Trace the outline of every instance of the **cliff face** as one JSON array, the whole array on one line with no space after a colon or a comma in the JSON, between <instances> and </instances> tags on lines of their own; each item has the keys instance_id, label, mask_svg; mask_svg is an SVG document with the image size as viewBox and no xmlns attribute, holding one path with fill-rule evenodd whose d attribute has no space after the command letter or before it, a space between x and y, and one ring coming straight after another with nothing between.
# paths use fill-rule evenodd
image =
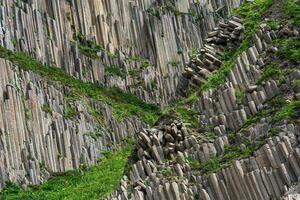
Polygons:
<instances>
[{"instance_id":1,"label":"cliff face","mask_svg":"<svg viewBox=\"0 0 300 200\"><path fill-rule=\"evenodd\" d=\"M233 0L20 0L2 0L0 6L0 191L12 182L25 188L30 185L40 185L52 175L97 164L107 151L113 151L127 143L135 142L135 147L118 189L111 193L112 189L104 192L111 194L106 199L162 200L185 199L225 200L246 199L277 199L298 190L300 171L300 126L299 122L300 104L299 2L292 0L257 0L253 1ZM2 198L8 197L5 189Z\"/></svg>"},{"instance_id":2,"label":"cliff face","mask_svg":"<svg viewBox=\"0 0 300 200\"><path fill-rule=\"evenodd\" d=\"M201 125L196 129L190 129L180 122L175 120L151 130L143 131L138 134L138 143L135 148L139 158L132 161L130 171L122 179L120 189L111 195L108 199L202 199L208 200L215 199L278 199L288 192L289 188L298 183L300 165L299 158L299 137L300 131L299 120L299 85L292 88L292 84L300 80L300 72L298 64L292 62L288 65L281 63L275 41L287 37L282 31L273 30L266 24L260 25L258 29L251 37L250 47L245 48L237 57L232 59L232 67L228 72L223 83L214 86L215 82L210 82L211 72L219 73L220 66L225 65L218 59L224 50L223 46L230 48L235 41L238 46L239 37L245 28L241 23L241 19L234 17L225 23L220 23L214 31L208 33L205 46L195 58L186 66L181 91L191 87L204 87L208 84L212 84L209 89L198 93L193 100L187 103L198 114ZM297 30L284 29L290 33L288 37L299 39ZM285 110L288 106L292 109L290 114ZM272 70L281 70L282 75ZM292 195L286 199L300 197ZM219 42L227 38L226 42ZM293 117L289 115L294 112ZM270 70L274 72L265 72Z\"/></svg>"},{"instance_id":3,"label":"cliff face","mask_svg":"<svg viewBox=\"0 0 300 200\"><path fill-rule=\"evenodd\" d=\"M17 182L22 185L37 185L49 177L51 173L62 172L73 169L77 169L82 164L93 165L97 163L97 159L102 156L101 152L114 149L121 141L127 137L131 137L145 125L141 121L134 117L126 119L122 121L115 119L112 115L112 110L108 105L85 98L72 97L70 88L65 87L47 80L31 72L25 71L8 61L1 59L0 78L0 171L0 187L2 190L7 181Z\"/></svg>"},{"instance_id":4,"label":"cliff face","mask_svg":"<svg viewBox=\"0 0 300 200\"><path fill-rule=\"evenodd\" d=\"M19 0L2 2L1 9L1 44L8 49L27 52L43 62L63 69L69 74L79 79L111 87L116 86L126 91L131 92L147 102L152 102L164 105L168 104L169 100L174 98L178 80L183 70L183 64L188 61L188 52L193 49L197 49L203 45L203 41L208 31L210 31L221 16L227 16L230 10L240 5L241 0L186 1L166 1L144 0L140 1L110 0L90 0L86 1L76 0L64 1L56 0L51 1L47 0L38 1L34 0L25 1Z\"/></svg>"}]
</instances>

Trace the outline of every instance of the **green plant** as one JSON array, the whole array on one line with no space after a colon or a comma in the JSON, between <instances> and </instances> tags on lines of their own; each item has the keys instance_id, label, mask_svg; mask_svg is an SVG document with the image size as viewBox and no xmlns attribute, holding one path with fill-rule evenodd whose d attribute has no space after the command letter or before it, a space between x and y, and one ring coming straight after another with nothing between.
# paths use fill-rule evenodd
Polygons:
<instances>
[{"instance_id":1,"label":"green plant","mask_svg":"<svg viewBox=\"0 0 300 200\"><path fill-rule=\"evenodd\" d=\"M279 49L278 54L284 58L295 62L298 61L299 63L300 59L300 39L298 38L291 38L287 39L283 39L277 40L277 45L278 43Z\"/></svg>"},{"instance_id":2,"label":"green plant","mask_svg":"<svg viewBox=\"0 0 300 200\"><path fill-rule=\"evenodd\" d=\"M235 88L235 92L236 100L237 104L242 104L242 102L246 95L246 92L243 90L237 88L236 90Z\"/></svg>"},{"instance_id":3,"label":"green plant","mask_svg":"<svg viewBox=\"0 0 300 200\"><path fill-rule=\"evenodd\" d=\"M173 172L171 169L164 169L161 171L162 175L164 175L166 177L170 177L175 174Z\"/></svg>"},{"instance_id":4,"label":"green plant","mask_svg":"<svg viewBox=\"0 0 300 200\"><path fill-rule=\"evenodd\" d=\"M47 113L51 114L53 111L53 110L48 103L44 103L42 106L42 110Z\"/></svg>"},{"instance_id":5,"label":"green plant","mask_svg":"<svg viewBox=\"0 0 300 200\"><path fill-rule=\"evenodd\" d=\"M290 120L299 118L300 116L300 100L296 101L293 101L285 105L282 110L276 113L275 116L275 120L276 122L280 122L281 120L286 119Z\"/></svg>"},{"instance_id":6,"label":"green plant","mask_svg":"<svg viewBox=\"0 0 300 200\"><path fill-rule=\"evenodd\" d=\"M291 20L294 25L300 25L300 2L297 0L288 0L286 1L285 10L285 14L287 18Z\"/></svg>"},{"instance_id":7,"label":"green plant","mask_svg":"<svg viewBox=\"0 0 300 200\"><path fill-rule=\"evenodd\" d=\"M190 49L188 53L189 57L190 60L194 60L195 59L201 55L200 50L201 49L193 48L191 49Z\"/></svg>"},{"instance_id":8,"label":"green plant","mask_svg":"<svg viewBox=\"0 0 300 200\"><path fill-rule=\"evenodd\" d=\"M274 20L270 20L272 21L268 21L268 23L269 27L273 30L278 30L280 26L280 21Z\"/></svg>"},{"instance_id":9,"label":"green plant","mask_svg":"<svg viewBox=\"0 0 300 200\"><path fill-rule=\"evenodd\" d=\"M113 65L112 66L105 68L105 71L108 76L118 76L124 78L125 78L127 74L125 70L117 66Z\"/></svg>"},{"instance_id":10,"label":"green plant","mask_svg":"<svg viewBox=\"0 0 300 200\"><path fill-rule=\"evenodd\" d=\"M261 84L264 81L271 77L274 78L279 78L279 77L284 75L284 70L281 70L277 64L272 63L270 64L265 67L261 76L257 83L257 84Z\"/></svg>"},{"instance_id":11,"label":"green plant","mask_svg":"<svg viewBox=\"0 0 300 200\"><path fill-rule=\"evenodd\" d=\"M187 123L187 125L192 127L195 128L199 126L200 125L197 112L183 105L183 102L177 102L177 104L171 105L172 106L166 108L163 112L163 116L167 116L176 118L185 123Z\"/></svg>"},{"instance_id":12,"label":"green plant","mask_svg":"<svg viewBox=\"0 0 300 200\"><path fill-rule=\"evenodd\" d=\"M65 111L64 117L68 119L72 119L79 115L79 113L73 105L68 104L68 105Z\"/></svg>"},{"instance_id":13,"label":"green plant","mask_svg":"<svg viewBox=\"0 0 300 200\"><path fill-rule=\"evenodd\" d=\"M92 132L88 132L84 134L84 135L88 136L92 138L96 141L101 137L101 133L96 131Z\"/></svg>"}]
</instances>

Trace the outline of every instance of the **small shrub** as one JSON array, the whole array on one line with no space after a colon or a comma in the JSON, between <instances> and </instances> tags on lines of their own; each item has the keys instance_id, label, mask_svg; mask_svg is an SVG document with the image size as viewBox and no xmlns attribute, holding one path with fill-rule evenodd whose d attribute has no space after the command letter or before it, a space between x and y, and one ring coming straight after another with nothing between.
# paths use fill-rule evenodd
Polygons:
<instances>
[{"instance_id":1,"label":"small shrub","mask_svg":"<svg viewBox=\"0 0 300 200\"><path fill-rule=\"evenodd\" d=\"M42 105L42 110L47 113L51 114L53 111L53 110L48 103L46 103Z\"/></svg>"},{"instance_id":2,"label":"small shrub","mask_svg":"<svg viewBox=\"0 0 300 200\"><path fill-rule=\"evenodd\" d=\"M113 65L114 66L107 67L105 70L105 71L108 76L118 76L123 78L127 77L125 76L127 75L125 70L117 66Z\"/></svg>"}]
</instances>

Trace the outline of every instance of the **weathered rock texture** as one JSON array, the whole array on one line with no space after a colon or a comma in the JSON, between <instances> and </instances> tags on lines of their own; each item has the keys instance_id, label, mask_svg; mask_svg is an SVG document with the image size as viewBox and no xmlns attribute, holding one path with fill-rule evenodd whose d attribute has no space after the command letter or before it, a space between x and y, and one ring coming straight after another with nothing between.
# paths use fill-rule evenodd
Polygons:
<instances>
[{"instance_id":1,"label":"weathered rock texture","mask_svg":"<svg viewBox=\"0 0 300 200\"><path fill-rule=\"evenodd\" d=\"M183 71L183 64L188 61L188 53L190 49L202 47L204 39L209 31L214 27L220 16L226 16L231 9L239 6L242 0L209 0L194 1L176 0L172 1L138 0L131 1L123 0L91 0L87 1L77 0L29 0L27 4L20 0L4 0L0 8L1 16L0 43L7 48L28 52L43 62L62 68L68 73L80 79L109 86L117 86L138 96L148 102L154 102L162 105L167 104L170 99L174 98L177 84L180 76ZM98 59L91 59L79 50L82 42L78 39L77 35L82 35L83 40L92 40L104 49L98 51ZM111 76L106 70L112 66L119 68L125 76Z\"/></svg>"},{"instance_id":2,"label":"weathered rock texture","mask_svg":"<svg viewBox=\"0 0 300 200\"><path fill-rule=\"evenodd\" d=\"M299 122L291 123L284 122L280 124L274 123L273 116L262 117L250 124L246 124L250 118L260 112L269 108L271 99L279 94L286 96L287 100L297 99L299 88L287 89L290 83L300 79L300 69L292 69L291 73L285 77L284 83L270 77L261 81L263 70L270 61L269 59L277 50L272 41L277 38L280 33L271 30L266 24L262 24L259 31L254 34L251 47L242 53L236 60L233 67L230 71L225 83L214 88L200 93L198 99L192 106L194 110L198 111L200 124L206 124L214 133L214 137L205 139L205 132L190 131L182 123L176 122L154 129L145 130L138 135L137 158L132 164L131 170L122 180L120 189L111 195L108 199L201 199L209 200L216 199L226 200L233 199L280 199L284 194L286 199L297 197L294 184L298 182L300 174L300 160L299 137L300 131ZM216 40L207 39L211 46L206 45L202 51L206 55L198 57L187 66L179 90L182 94L191 87L198 87L206 82L206 78L200 70L215 71L220 64L215 65L217 59L209 64L202 64L213 56L211 52L218 52L222 50ZM247 152L254 146L255 150L244 159L237 151ZM236 148L236 152L230 152L229 146ZM234 153L238 155L235 159L229 160ZM203 81L195 82L196 78L203 79ZM233 132L234 138L229 137ZM212 32L207 35L218 34ZM211 164L205 168L206 163ZM217 68L209 68L213 65ZM244 95L238 95L240 91ZM272 133L275 129L277 134ZM239 23L238 27L243 27ZM195 162L200 164L195 166ZM213 168L217 165L217 170ZM222 26L227 27L226 23Z\"/></svg>"},{"instance_id":3,"label":"weathered rock texture","mask_svg":"<svg viewBox=\"0 0 300 200\"><path fill-rule=\"evenodd\" d=\"M138 119L133 117L121 122L115 119L109 106L91 99L74 99L70 94L71 89L45 79L31 72L22 70L7 61L0 58L0 191L8 180L24 186L40 184L53 173L79 168L81 164L93 165L101 155L101 151L113 149L127 137L137 136L136 159L130 160L131 168L123 178L119 189L106 199L174 200L188 199L221 200L242 199L257 200L261 199L294 198L300 176L300 127L298 121L273 123L272 116L259 118L251 124L247 124L248 120L270 107L270 100L279 94L287 96L285 100L300 99L300 90L298 86L287 89L283 87L281 81L270 77L261 81L263 71L270 58L277 50L273 43L276 38L286 35L284 30L275 32L264 23L253 36L250 47L241 53L230 70L224 83L205 91L201 91L190 108L198 113L199 123L202 127L196 130L189 129L185 124L178 121L150 129ZM0 44L10 50L26 52L46 64L55 66L78 79L108 87L116 86L125 91L130 92L147 102L153 102L165 106L178 95L185 95L189 90L201 87L223 64L221 57L226 48L237 48L244 39L244 27L239 18L234 17L224 20L232 8L238 7L243 0L178 0L166 1L144 0L28 0L3 0L0 7ZM289 85L300 78L300 69L294 69L285 80ZM230 152L230 147L243 153L252 152L243 156ZM192 59L188 59L188 52L200 49ZM204 168L207 163L211 165L211 169ZM297 36L293 33L288 33L289 37ZM207 129L211 132L204 132L201 128ZM221 166L213 166L214 162Z\"/></svg>"},{"instance_id":4,"label":"weathered rock texture","mask_svg":"<svg viewBox=\"0 0 300 200\"><path fill-rule=\"evenodd\" d=\"M300 174L300 156L299 141L300 127L292 124L288 124L280 126L280 135L266 140L264 145L255 152L250 158L234 161L230 166L215 173L201 174L191 168L187 159L196 152L204 158L214 157L216 153L215 146L221 149L219 144L205 143L200 145L194 137L190 137L186 128L181 124L176 122L163 129L157 130L148 130L139 134L138 156L139 160L133 164L129 176L124 177L121 184L121 189L108 199L199 199L275 199L281 197L293 183L297 182ZM226 135L221 138L226 143ZM264 134L268 134L268 130Z\"/></svg>"},{"instance_id":5,"label":"weathered rock texture","mask_svg":"<svg viewBox=\"0 0 300 200\"><path fill-rule=\"evenodd\" d=\"M262 25L261 29L253 36L253 45L239 56L236 60L233 69L231 69L225 83L215 88L202 92L193 106L195 110L199 112L202 123L213 125L217 134L221 133L224 129L238 130L241 126L248 118L256 113L263 108L264 102L273 97L279 92L276 81L271 79L267 80L261 84L258 83L261 77L262 71L265 66L264 61L269 58L265 54L271 49L275 49L272 45L272 40L276 38L276 33L272 31L266 26ZM206 82L205 77L201 74L201 70L196 71L187 66L185 74L189 73L190 81L192 85L196 83L195 80L204 80L197 82L199 84ZM206 62L207 58L205 57L201 60L199 60L199 64ZM202 68L194 63L195 68ZM241 97L238 97L238 92L242 93ZM202 65L208 68L212 65ZM212 47L212 51L217 51ZM203 68L203 69L208 71L208 69Z\"/></svg>"},{"instance_id":6,"label":"weathered rock texture","mask_svg":"<svg viewBox=\"0 0 300 200\"><path fill-rule=\"evenodd\" d=\"M101 151L109 150L117 146L126 137L131 137L145 125L135 118L127 119L121 122L114 119L110 107L102 103L83 99L73 100L68 100L68 93L69 89L49 82L45 80L33 73L21 70L6 60L0 59L0 173L0 191L5 186L5 182L10 181L25 185L32 184L40 184L44 179L49 177L50 173L61 172L72 169L77 169L82 164L91 165L96 164L97 160L101 155ZM90 109L96 109L104 119L100 123L91 113ZM68 114L70 110L74 111L72 115Z\"/></svg>"}]
</instances>

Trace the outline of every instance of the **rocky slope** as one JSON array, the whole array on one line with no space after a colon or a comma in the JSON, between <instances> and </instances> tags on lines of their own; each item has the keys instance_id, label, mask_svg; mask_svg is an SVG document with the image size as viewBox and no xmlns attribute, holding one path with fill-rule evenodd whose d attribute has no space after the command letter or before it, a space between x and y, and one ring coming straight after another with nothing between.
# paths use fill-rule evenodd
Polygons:
<instances>
[{"instance_id":1,"label":"rocky slope","mask_svg":"<svg viewBox=\"0 0 300 200\"><path fill-rule=\"evenodd\" d=\"M230 10L240 5L242 0L187 1L183 0L166 1L146 0L139 1L113 0L93 0L89 1L73 0L38 1L34 0L24 1L20 0L8 1L3 0L1 6L1 44L8 49L27 52L34 56L44 63L62 68L69 74L79 79L111 87L117 86L126 91L131 92L147 102L153 102L164 106L174 97L179 78L183 70L183 65L188 59L188 50L201 47L208 31L212 29L220 16L227 16Z\"/></svg>"},{"instance_id":2,"label":"rocky slope","mask_svg":"<svg viewBox=\"0 0 300 200\"><path fill-rule=\"evenodd\" d=\"M5 1L1 1L1 16L0 83L0 190L4 189L8 183L13 182L25 188L30 185L39 185L54 174L97 164L104 151L113 151L130 139L135 138L135 148L129 160L119 187L105 199L206 199L295 199L299 198L300 156L300 67L299 2L295 0L256 0L252 1L230 0L193 1L177 0L167 1L145 0L141 1L105 0L82 1L78 0L48 1L23 0Z\"/></svg>"}]
</instances>

